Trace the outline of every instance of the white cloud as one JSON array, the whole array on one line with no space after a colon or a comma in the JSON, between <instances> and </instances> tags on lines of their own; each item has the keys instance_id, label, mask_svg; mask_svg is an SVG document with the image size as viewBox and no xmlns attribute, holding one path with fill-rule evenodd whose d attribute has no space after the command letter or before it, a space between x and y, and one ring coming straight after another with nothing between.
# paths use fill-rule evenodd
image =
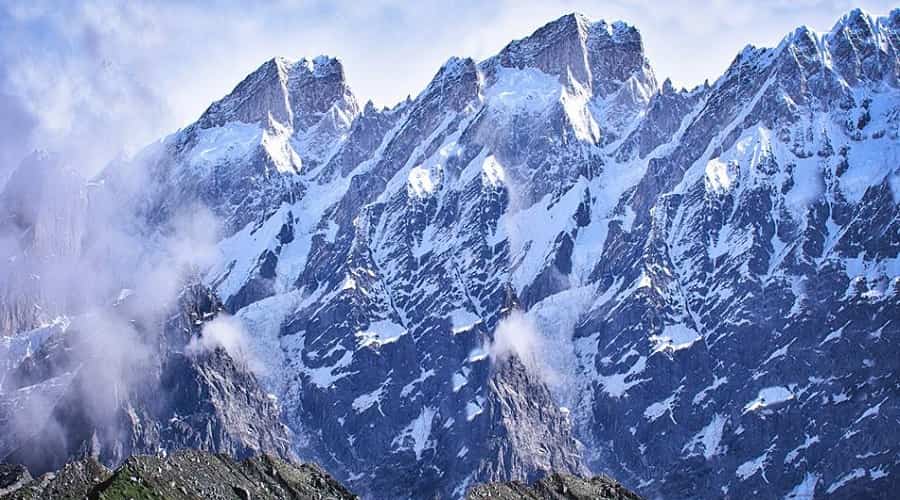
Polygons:
<instances>
[{"instance_id":1,"label":"white cloud","mask_svg":"<svg viewBox=\"0 0 900 500\"><path fill-rule=\"evenodd\" d=\"M248 340L246 331L240 319L225 314L221 314L213 320L204 324L200 336L192 338L185 349L185 353L191 356L197 356L220 348L224 349L235 362L256 373L261 374L264 366L255 356Z\"/></svg>"},{"instance_id":2,"label":"white cloud","mask_svg":"<svg viewBox=\"0 0 900 500\"><path fill-rule=\"evenodd\" d=\"M510 315L500 321L494 333L493 341L489 343L486 349L493 363L499 363L513 356L517 358L533 373L537 374L546 384L555 385L559 379L559 375L545 359L545 350L547 346L544 338L533 321L526 315L518 311L513 311Z\"/></svg>"}]
</instances>

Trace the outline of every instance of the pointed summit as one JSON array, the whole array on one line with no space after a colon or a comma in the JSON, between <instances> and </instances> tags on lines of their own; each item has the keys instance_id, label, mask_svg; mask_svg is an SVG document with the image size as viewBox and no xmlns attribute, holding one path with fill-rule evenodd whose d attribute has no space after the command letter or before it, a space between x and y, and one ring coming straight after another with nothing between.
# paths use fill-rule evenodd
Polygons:
<instances>
[{"instance_id":1,"label":"pointed summit","mask_svg":"<svg viewBox=\"0 0 900 500\"><path fill-rule=\"evenodd\" d=\"M832 58L834 67L849 84L853 85L860 81L879 81L887 77L896 81L900 65L898 61L898 48L893 46L892 39L897 40L897 34L883 18L876 21L871 15L861 9L854 9L842 17L825 37L827 46Z\"/></svg>"},{"instance_id":2,"label":"pointed summit","mask_svg":"<svg viewBox=\"0 0 900 500\"><path fill-rule=\"evenodd\" d=\"M295 130L305 130L316 123L323 114L328 112L335 106L338 112L352 120L359 112L359 106L346 81L343 65L338 59L321 55L311 60L302 59L290 66L288 75L287 92L293 119L292 125Z\"/></svg>"},{"instance_id":3,"label":"pointed summit","mask_svg":"<svg viewBox=\"0 0 900 500\"><path fill-rule=\"evenodd\" d=\"M511 42L495 57L500 66L517 68L532 67L559 78L562 83L567 84L570 75L575 81L584 86L589 86L591 81L591 72L587 56L586 44L589 21L582 15L573 13L561 17L541 27L528 37Z\"/></svg>"},{"instance_id":4,"label":"pointed summit","mask_svg":"<svg viewBox=\"0 0 900 500\"><path fill-rule=\"evenodd\" d=\"M900 8L895 8L885 17L880 19L881 23L882 24L891 28L895 30L900 29Z\"/></svg>"},{"instance_id":5,"label":"pointed summit","mask_svg":"<svg viewBox=\"0 0 900 500\"><path fill-rule=\"evenodd\" d=\"M238 84L230 94L210 106L197 122L201 128L216 127L232 121L266 124L269 117L280 123L290 123L292 119L287 95L288 63L284 58L274 58L267 61Z\"/></svg>"},{"instance_id":6,"label":"pointed summit","mask_svg":"<svg viewBox=\"0 0 900 500\"><path fill-rule=\"evenodd\" d=\"M341 113L352 117L359 113L357 102L346 82L343 67L339 60L325 56L319 56L313 59L304 58L294 62L281 57L268 60L236 86L230 94L211 105L198 121L200 128L207 128L233 121L259 124L267 127L273 123L295 131L304 130L317 122L320 117L336 105Z\"/></svg>"},{"instance_id":7,"label":"pointed summit","mask_svg":"<svg viewBox=\"0 0 900 500\"><path fill-rule=\"evenodd\" d=\"M610 24L604 21L592 22L583 14L573 13L561 17L545 25L526 38L511 42L496 56L484 63L516 68L532 67L557 77L565 85L576 84L592 91L595 95L604 96L614 93L630 78L635 77L640 85L650 93L655 92L657 83L645 55L641 37L637 29L621 21Z\"/></svg>"},{"instance_id":8,"label":"pointed summit","mask_svg":"<svg viewBox=\"0 0 900 500\"><path fill-rule=\"evenodd\" d=\"M442 65L426 88L415 100L420 101L429 101L438 98L442 105L446 105L457 111L461 110L468 102L476 98L479 91L479 79L477 66L474 60L470 58L461 58L453 56Z\"/></svg>"},{"instance_id":9,"label":"pointed summit","mask_svg":"<svg viewBox=\"0 0 900 500\"><path fill-rule=\"evenodd\" d=\"M839 19L832 28L831 33L833 34L842 30L848 30L857 32L864 31L871 31L874 25L874 18L867 12L860 8L855 8L850 11Z\"/></svg>"},{"instance_id":10,"label":"pointed summit","mask_svg":"<svg viewBox=\"0 0 900 500\"><path fill-rule=\"evenodd\" d=\"M621 21L617 21L609 24L604 21L599 21L589 26L587 42L588 56L593 77L592 85L595 95L606 96L615 92L630 80L632 85L641 89L648 96L656 92L658 85L655 75L645 54L642 38L637 28Z\"/></svg>"}]
</instances>

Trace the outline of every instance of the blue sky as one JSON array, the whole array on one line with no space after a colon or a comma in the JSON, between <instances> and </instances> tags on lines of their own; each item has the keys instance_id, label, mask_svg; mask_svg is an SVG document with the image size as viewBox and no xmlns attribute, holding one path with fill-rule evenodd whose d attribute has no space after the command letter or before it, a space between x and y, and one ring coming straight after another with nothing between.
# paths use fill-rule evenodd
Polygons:
<instances>
[{"instance_id":1,"label":"blue sky","mask_svg":"<svg viewBox=\"0 0 900 500\"><path fill-rule=\"evenodd\" d=\"M508 41L525 36L541 25L573 10L594 19L623 20L640 28L650 60L659 78L671 77L677 86L692 86L718 77L744 44L770 46L801 23L823 32L848 10L859 6L876 15L885 15L896 3L878 0L760 0L753 2L730 0L692 1L581 0L561 1L512 0L439 2L427 0L408 2L392 0L355 1L283 0L262 3L230 1L143 2L108 0L61 1L7 0L0 4L0 169L18 161L27 150L38 148L77 152L77 161L95 166L122 150L131 151L194 120L210 102L226 94L240 79L270 57L278 55L294 58L327 54L342 59L350 85L361 101L372 99L379 105L390 105L422 89L445 60L454 55L482 59L500 50Z\"/></svg>"}]
</instances>

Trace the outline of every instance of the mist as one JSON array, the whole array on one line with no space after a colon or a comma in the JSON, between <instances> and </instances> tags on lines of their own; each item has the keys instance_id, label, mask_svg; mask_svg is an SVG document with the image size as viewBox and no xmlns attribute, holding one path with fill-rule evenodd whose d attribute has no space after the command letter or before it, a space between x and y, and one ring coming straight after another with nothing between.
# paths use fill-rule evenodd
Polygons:
<instances>
[{"instance_id":1,"label":"mist","mask_svg":"<svg viewBox=\"0 0 900 500\"><path fill-rule=\"evenodd\" d=\"M19 182L10 182L3 193L3 200L18 199L16 223L2 226L4 292L5 303L7 345L0 344L0 398L12 402L0 411L0 424L9 440L0 440L0 460L9 453L36 471L50 470L66 460L58 457L83 438L84 428L94 429L96 447L121 440L123 411L130 405L128 398L142 392L158 393L159 372L167 354L166 326L186 285L199 282L202 271L213 261L220 225L206 207L190 206L154 228L127 204L110 201L132 199L137 193L114 191L115 186L86 188L87 183L70 190L83 203L54 205L44 197L19 196ZM240 358L247 369L255 363L239 337L229 336L220 322L208 329L211 348L220 347ZM63 220L66 244L60 246L57 222ZM57 318L69 318L66 328L54 328ZM11 346L26 343L28 348L15 353ZM71 427L73 420L87 424ZM35 208L27 203L43 204ZM31 451L20 448L24 443Z\"/></svg>"},{"instance_id":2,"label":"mist","mask_svg":"<svg viewBox=\"0 0 900 500\"><path fill-rule=\"evenodd\" d=\"M159 373L167 355L186 346L163 337L185 287L200 282L203 271L214 261L222 224L205 206L193 205L172 209L172 213L152 219L147 216L148 197L154 194L154 181L148 174L160 159L154 153L119 159L101 168L77 163L98 156L96 142L82 150L73 142L57 152L32 152L11 172L0 192L0 430L0 459L24 463L34 472L51 470L66 462L72 450L117 461L129 449L120 445L130 424L128 416L136 394L161 394ZM218 326L208 329L217 346L236 354L245 345L226 336ZM256 362L248 353L241 353L241 361L248 369ZM113 140L107 144L112 155L120 145ZM179 332L185 345L192 331ZM141 120L138 106L134 120ZM102 127L93 132L102 137Z\"/></svg>"},{"instance_id":3,"label":"mist","mask_svg":"<svg viewBox=\"0 0 900 500\"><path fill-rule=\"evenodd\" d=\"M515 309L511 314L501 320L495 330L493 339L486 348L492 363L500 363L511 357L518 358L528 370L541 378L543 382L552 387L560 384L562 379L558 370L548 361L546 351L549 346L533 320L529 316Z\"/></svg>"},{"instance_id":4,"label":"mist","mask_svg":"<svg viewBox=\"0 0 900 500\"><path fill-rule=\"evenodd\" d=\"M204 324L200 336L192 337L185 349L185 353L191 356L199 356L219 348L223 348L237 364L259 376L265 374L264 364L258 359L252 349L247 333L241 320L226 314L221 314L213 320Z\"/></svg>"}]
</instances>

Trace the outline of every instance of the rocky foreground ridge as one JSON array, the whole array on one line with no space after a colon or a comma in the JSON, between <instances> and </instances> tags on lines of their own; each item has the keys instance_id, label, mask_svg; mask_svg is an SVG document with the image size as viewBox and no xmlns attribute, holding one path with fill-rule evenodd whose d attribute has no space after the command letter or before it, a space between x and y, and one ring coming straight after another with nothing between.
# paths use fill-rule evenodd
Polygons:
<instances>
[{"instance_id":1,"label":"rocky foreground ridge","mask_svg":"<svg viewBox=\"0 0 900 500\"><path fill-rule=\"evenodd\" d=\"M139 499L184 499L205 498L228 499L273 498L284 499L353 499L358 498L314 464L293 465L269 455L261 455L239 462L223 454L214 454L193 450L183 450L166 456L135 455L131 457L115 470L110 470L92 458L69 463L57 472L48 473L19 485L10 487L0 483L0 490L9 489L3 499L75 499L79 498L114 499L124 498ZM4 481L15 483L16 477L1 476ZM20 467L20 477L31 478Z\"/></svg>"},{"instance_id":2,"label":"rocky foreground ridge","mask_svg":"<svg viewBox=\"0 0 900 500\"><path fill-rule=\"evenodd\" d=\"M358 499L355 495L316 465L289 463L270 455L261 455L238 462L224 454L216 454L195 450L182 450L166 456L133 456L113 471L92 458L69 463L60 470L33 479L24 466L0 464L0 498L5 499L151 499L203 499L236 500L263 499L331 500ZM467 499L557 499L640 500L638 496L607 477L584 479L569 475L553 474L530 486L517 482L481 485L472 489Z\"/></svg>"}]
</instances>

